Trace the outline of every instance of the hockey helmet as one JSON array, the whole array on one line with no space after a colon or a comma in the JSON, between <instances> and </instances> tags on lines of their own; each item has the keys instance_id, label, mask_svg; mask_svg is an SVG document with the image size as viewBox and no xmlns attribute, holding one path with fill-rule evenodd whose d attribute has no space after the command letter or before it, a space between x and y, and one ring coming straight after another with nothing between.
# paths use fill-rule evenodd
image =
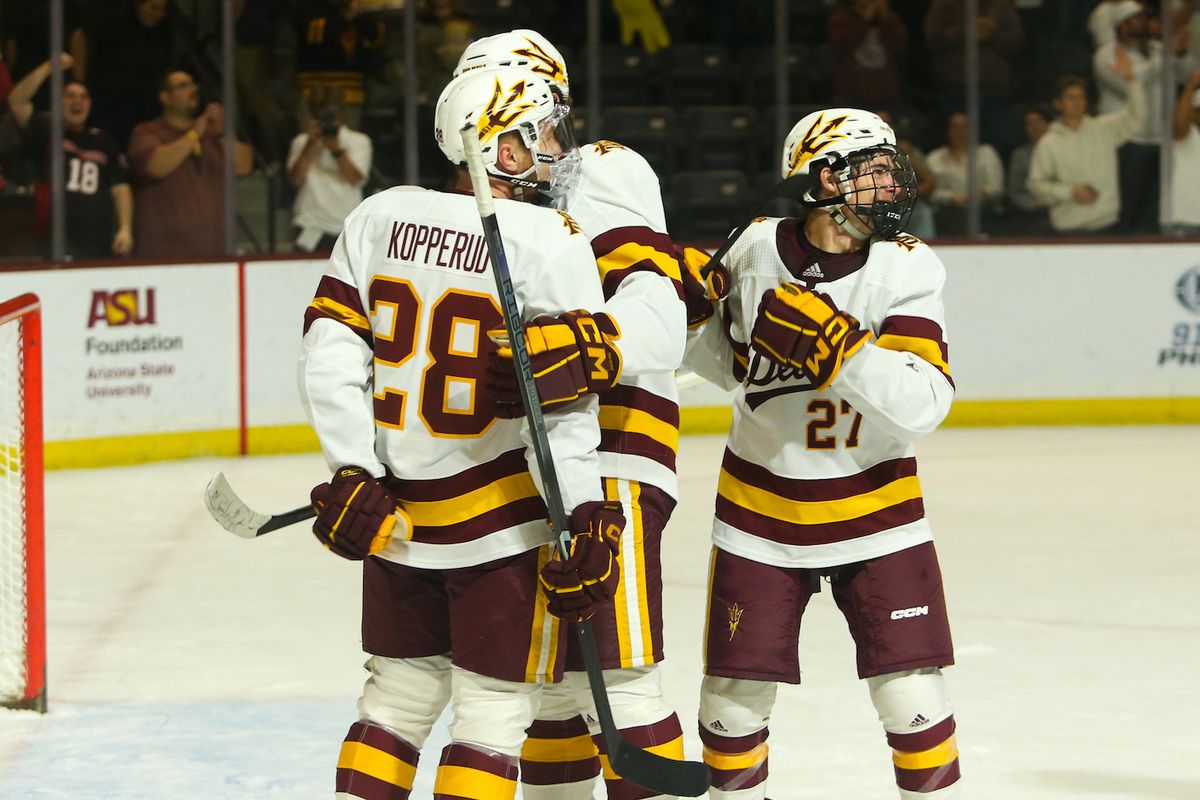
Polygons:
<instances>
[{"instance_id":1,"label":"hockey helmet","mask_svg":"<svg viewBox=\"0 0 1200 800\"><path fill-rule=\"evenodd\" d=\"M565 101L569 96L569 82L565 62L560 51L541 34L531 29L518 29L478 39L470 44L463 53L453 73L455 77L472 70L502 67L519 67L527 69L547 79Z\"/></svg>"},{"instance_id":2,"label":"hockey helmet","mask_svg":"<svg viewBox=\"0 0 1200 800\"><path fill-rule=\"evenodd\" d=\"M549 80L526 69L506 68L468 71L451 81L442 92L435 109L435 136L440 149L449 161L457 166L465 166L466 159L460 133L465 126L477 129L484 166L489 175L508 181L518 188L536 188L552 198L564 197L577 180L582 158L575 144L569 106L559 101ZM533 164L524 174L512 175L497 167L500 136L509 132L516 132L535 159Z\"/></svg>"},{"instance_id":3,"label":"hockey helmet","mask_svg":"<svg viewBox=\"0 0 1200 800\"><path fill-rule=\"evenodd\" d=\"M809 192L802 201L807 205L817 207L835 207L831 214L849 231L863 239L860 227L865 227L875 235L886 238L898 235L907 223L917 197L916 176L908 156L899 150L893 129L875 113L851 108L833 108L810 113L797 122L785 140L780 167L784 179L806 174L816 180L826 166L832 170L839 193L831 198L818 199ZM859 221L860 226L851 225L843 208Z\"/></svg>"}]
</instances>

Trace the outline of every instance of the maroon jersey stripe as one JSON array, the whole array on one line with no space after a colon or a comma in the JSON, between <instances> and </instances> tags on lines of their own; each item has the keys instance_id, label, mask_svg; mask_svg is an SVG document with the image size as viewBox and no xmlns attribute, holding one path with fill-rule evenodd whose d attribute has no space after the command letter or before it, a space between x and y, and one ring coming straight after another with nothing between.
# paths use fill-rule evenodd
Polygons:
<instances>
[{"instance_id":1,"label":"maroon jersey stripe","mask_svg":"<svg viewBox=\"0 0 1200 800\"><path fill-rule=\"evenodd\" d=\"M875 465L855 475L836 478L812 479L796 479L779 477L762 467L740 458L727 449L723 461L723 469L736 479L789 500L812 502L838 500L863 494L880 488L895 480L916 475L917 470L916 459L911 457L888 460Z\"/></svg>"},{"instance_id":2,"label":"maroon jersey stripe","mask_svg":"<svg viewBox=\"0 0 1200 800\"><path fill-rule=\"evenodd\" d=\"M313 303L305 310L303 329L303 333L307 333L314 321L318 319L330 319L346 326L373 349L373 335L369 327L369 321L366 328L353 325L320 307L320 301L327 300L344 307L354 314L361 316L364 320L370 320L362 305L356 288L326 274L320 279Z\"/></svg>"},{"instance_id":3,"label":"maroon jersey stripe","mask_svg":"<svg viewBox=\"0 0 1200 800\"><path fill-rule=\"evenodd\" d=\"M399 499L415 502L428 502L454 499L506 477L525 472L527 467L523 449L515 449L506 452L488 462L467 469L452 476L434 479L401 479L389 476L385 481L389 490Z\"/></svg>"},{"instance_id":4,"label":"maroon jersey stripe","mask_svg":"<svg viewBox=\"0 0 1200 800\"><path fill-rule=\"evenodd\" d=\"M656 232L645 226L629 226L609 230L592 239L592 250L598 261L626 244L635 244L650 247L671 259L678 261L675 246L669 235ZM651 259L643 259L627 267L619 269L602 270L602 281L605 300L610 299L627 276L635 272L646 271L670 278L679 298L684 299L682 284L675 276L668 275Z\"/></svg>"},{"instance_id":5,"label":"maroon jersey stripe","mask_svg":"<svg viewBox=\"0 0 1200 800\"><path fill-rule=\"evenodd\" d=\"M679 408L677 403L673 401L643 389L618 383L617 386L599 395L600 405L623 406L643 411L671 425L678 427L679 423Z\"/></svg>"},{"instance_id":6,"label":"maroon jersey stripe","mask_svg":"<svg viewBox=\"0 0 1200 800\"><path fill-rule=\"evenodd\" d=\"M490 510L474 517L452 525L440 526L426 526L414 525L412 541L435 544L453 544L477 540L491 533L521 524L546 519L548 514L546 507L540 496L535 496L518 500Z\"/></svg>"},{"instance_id":7,"label":"maroon jersey stripe","mask_svg":"<svg viewBox=\"0 0 1200 800\"><path fill-rule=\"evenodd\" d=\"M857 538L916 521L924 517L923 501L919 498L908 500L890 507L853 519L839 522L808 525L793 524L756 513L735 505L719 494L716 500L716 517L723 522L750 534L784 544L801 546L827 544Z\"/></svg>"},{"instance_id":8,"label":"maroon jersey stripe","mask_svg":"<svg viewBox=\"0 0 1200 800\"><path fill-rule=\"evenodd\" d=\"M611 453L635 455L648 458L675 472L676 468L676 452L669 447L646 435L637 433L630 433L609 429L602 429L598 450Z\"/></svg>"}]
</instances>

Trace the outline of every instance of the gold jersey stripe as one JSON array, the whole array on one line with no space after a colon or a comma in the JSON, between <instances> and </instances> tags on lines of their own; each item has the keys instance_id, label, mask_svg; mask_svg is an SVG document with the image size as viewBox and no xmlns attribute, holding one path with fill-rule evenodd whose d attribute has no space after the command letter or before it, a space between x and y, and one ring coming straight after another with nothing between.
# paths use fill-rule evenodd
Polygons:
<instances>
[{"instance_id":1,"label":"gold jersey stripe","mask_svg":"<svg viewBox=\"0 0 1200 800\"><path fill-rule=\"evenodd\" d=\"M919 479L915 476L899 478L871 491L838 500L820 501L803 501L786 498L772 492L743 482L722 468L719 480L718 493L734 504L750 511L796 525L811 525L835 523L856 519L922 496Z\"/></svg>"},{"instance_id":2,"label":"gold jersey stripe","mask_svg":"<svg viewBox=\"0 0 1200 800\"><path fill-rule=\"evenodd\" d=\"M351 308L328 297L316 297L310 302L310 307L348 326L362 330L371 331L371 327L366 317Z\"/></svg>"},{"instance_id":3,"label":"gold jersey stripe","mask_svg":"<svg viewBox=\"0 0 1200 800\"><path fill-rule=\"evenodd\" d=\"M645 435L668 447L674 452L678 452L679 431L678 427L662 420L643 410L619 405L601 405L599 412L599 423L601 428Z\"/></svg>"},{"instance_id":4,"label":"gold jersey stripe","mask_svg":"<svg viewBox=\"0 0 1200 800\"><path fill-rule=\"evenodd\" d=\"M462 798L471 798L475 800L511 800L515 797L516 781L507 779L497 775L468 767L449 765L443 765L438 768L435 782L434 795L439 796L447 795Z\"/></svg>"},{"instance_id":5,"label":"gold jersey stripe","mask_svg":"<svg viewBox=\"0 0 1200 800\"><path fill-rule=\"evenodd\" d=\"M522 473L505 477L455 498L433 501L417 501L403 500L405 509L410 514L414 526L421 527L445 526L463 522L510 503L537 495L537 489L529 472Z\"/></svg>"},{"instance_id":6,"label":"gold jersey stripe","mask_svg":"<svg viewBox=\"0 0 1200 800\"><path fill-rule=\"evenodd\" d=\"M674 760L684 761L683 737L681 736L662 744L654 745L644 748L649 752ZM605 780L617 780L621 777L613 770L606 754L600 754L599 756Z\"/></svg>"},{"instance_id":7,"label":"gold jersey stripe","mask_svg":"<svg viewBox=\"0 0 1200 800\"><path fill-rule=\"evenodd\" d=\"M912 753L894 750L893 755L894 764L900 769L916 770L934 768L946 765L958 758L959 754L955 736L951 735L948 739L933 747L923 751Z\"/></svg>"},{"instance_id":8,"label":"gold jersey stripe","mask_svg":"<svg viewBox=\"0 0 1200 800\"><path fill-rule=\"evenodd\" d=\"M942 358L941 347L939 343L929 339L921 337L904 336L895 334L884 334L877 339L875 343L879 347L895 351L911 352L936 367L948 376L950 372L949 364Z\"/></svg>"},{"instance_id":9,"label":"gold jersey stripe","mask_svg":"<svg viewBox=\"0 0 1200 800\"><path fill-rule=\"evenodd\" d=\"M597 262L602 282L607 279L607 275L614 270L626 269L639 262L646 260L650 261L666 276L677 282L682 281L679 263L675 258L651 246L628 241L609 253L598 258Z\"/></svg>"},{"instance_id":10,"label":"gold jersey stripe","mask_svg":"<svg viewBox=\"0 0 1200 800\"><path fill-rule=\"evenodd\" d=\"M703 748L703 761L713 770L729 771L750 769L766 761L768 754L768 746L765 742L753 749L742 753L734 754L722 753L707 747Z\"/></svg>"},{"instance_id":11,"label":"gold jersey stripe","mask_svg":"<svg viewBox=\"0 0 1200 800\"><path fill-rule=\"evenodd\" d=\"M345 741L342 745L337 764L337 769L349 769L401 788L411 791L415 779L416 767L391 754L361 742Z\"/></svg>"},{"instance_id":12,"label":"gold jersey stripe","mask_svg":"<svg viewBox=\"0 0 1200 800\"><path fill-rule=\"evenodd\" d=\"M588 760L597 755L597 749L591 737L585 733L574 737L557 739L527 738L521 752L521 758L525 760L544 763L555 763Z\"/></svg>"}]
</instances>

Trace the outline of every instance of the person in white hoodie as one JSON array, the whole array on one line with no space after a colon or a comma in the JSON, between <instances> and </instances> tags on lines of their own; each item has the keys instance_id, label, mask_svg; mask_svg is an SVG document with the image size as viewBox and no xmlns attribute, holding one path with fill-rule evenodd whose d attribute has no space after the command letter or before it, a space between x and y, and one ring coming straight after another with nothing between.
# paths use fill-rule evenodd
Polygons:
<instances>
[{"instance_id":1,"label":"person in white hoodie","mask_svg":"<svg viewBox=\"0 0 1200 800\"><path fill-rule=\"evenodd\" d=\"M1054 104L1060 116L1038 142L1034 150L1028 183L1030 191L1049 206L1051 225L1055 231L1065 233L1081 232L1098 233L1115 232L1121 204L1118 188L1118 148L1140 128L1146 113L1146 103L1144 91L1127 56L1118 53L1115 69L1128 86L1128 104L1118 112L1093 117L1087 113L1087 83L1082 77L1070 75L1060 78L1056 85Z\"/></svg>"},{"instance_id":2,"label":"person in white hoodie","mask_svg":"<svg viewBox=\"0 0 1200 800\"><path fill-rule=\"evenodd\" d=\"M1164 209L1163 222L1164 232L1180 236L1200 236L1200 194L1195 189L1200 180L1200 68L1191 72L1177 100L1173 120L1173 149L1171 203L1169 209Z\"/></svg>"}]
</instances>

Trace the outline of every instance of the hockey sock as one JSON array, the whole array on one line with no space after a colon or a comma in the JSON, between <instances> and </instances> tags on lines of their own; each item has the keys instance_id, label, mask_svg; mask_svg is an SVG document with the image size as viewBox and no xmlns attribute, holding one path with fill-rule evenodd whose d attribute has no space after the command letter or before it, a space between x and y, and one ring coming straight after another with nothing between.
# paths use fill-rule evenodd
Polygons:
<instances>
[{"instance_id":1,"label":"hockey sock","mask_svg":"<svg viewBox=\"0 0 1200 800\"><path fill-rule=\"evenodd\" d=\"M893 759L897 784L903 798L926 798L929 793L952 786L959 780L960 776L954 717L950 716L929 728L916 733L899 733L887 732L888 743L893 749Z\"/></svg>"},{"instance_id":2,"label":"hockey sock","mask_svg":"<svg viewBox=\"0 0 1200 800\"><path fill-rule=\"evenodd\" d=\"M513 800L516 792L518 772L518 758L460 742L452 742L443 749L434 787L434 800Z\"/></svg>"},{"instance_id":3,"label":"hockey sock","mask_svg":"<svg viewBox=\"0 0 1200 800\"><path fill-rule=\"evenodd\" d=\"M360 720L352 725L344 740L339 756L336 774L336 797L340 799L357 798L361 800L409 800L419 756L417 749L381 726Z\"/></svg>"},{"instance_id":4,"label":"hockey sock","mask_svg":"<svg viewBox=\"0 0 1200 800\"><path fill-rule=\"evenodd\" d=\"M703 757L711 772L711 786L710 797L728 800L739 800L763 797L768 773L768 729L764 728L754 733L738 737L725 737L700 725L700 736L704 746Z\"/></svg>"},{"instance_id":5,"label":"hockey sock","mask_svg":"<svg viewBox=\"0 0 1200 800\"><path fill-rule=\"evenodd\" d=\"M576 715L566 720L539 719L530 726L520 756L520 775L523 797L529 800L591 800L596 776L601 772L596 747L581 716Z\"/></svg>"},{"instance_id":6,"label":"hockey sock","mask_svg":"<svg viewBox=\"0 0 1200 800\"><path fill-rule=\"evenodd\" d=\"M621 734L633 746L676 760L684 760L682 730L677 716L672 712L668 717L650 725L621 728ZM612 769L600 734L593 737L600 754L600 760L607 789L607 800L640 800L663 797L656 792L643 788L621 778Z\"/></svg>"},{"instance_id":7,"label":"hockey sock","mask_svg":"<svg viewBox=\"0 0 1200 800\"><path fill-rule=\"evenodd\" d=\"M869 690L892 750L897 785L903 800L946 800L957 795L957 785L960 775L953 711L941 671L936 668L923 668L868 678Z\"/></svg>"}]
</instances>

